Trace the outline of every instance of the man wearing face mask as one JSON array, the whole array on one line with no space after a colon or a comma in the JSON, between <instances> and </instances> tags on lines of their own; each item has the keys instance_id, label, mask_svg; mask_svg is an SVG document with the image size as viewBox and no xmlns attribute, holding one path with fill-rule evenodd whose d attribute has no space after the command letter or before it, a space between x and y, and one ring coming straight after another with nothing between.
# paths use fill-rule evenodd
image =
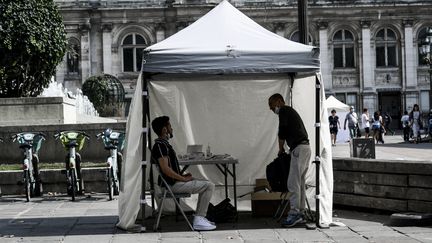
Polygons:
<instances>
[{"instance_id":1,"label":"man wearing face mask","mask_svg":"<svg viewBox=\"0 0 432 243\"><path fill-rule=\"evenodd\" d=\"M287 218L281 224L286 227L291 227L299 223L304 222L303 212L304 214L306 196L305 193L305 176L310 162L311 150L307 133L300 115L291 107L286 105L282 96L278 92L269 98L269 106L272 111L279 116L278 142L279 148L278 156L279 155L285 152L284 146L285 142L290 149L291 159L290 169L287 183L288 187L288 191L292 193L290 200L290 204L291 208Z\"/></svg>"},{"instance_id":2,"label":"man wearing face mask","mask_svg":"<svg viewBox=\"0 0 432 243\"><path fill-rule=\"evenodd\" d=\"M194 216L193 225L194 229L199 231L214 230L216 227L214 223L209 221L205 218L210 201L215 188L214 184L208 181L194 179L190 173L182 175L179 166L176 154L173 148L170 144L168 140L173 137L173 131L168 116L162 116L154 119L151 124L154 131L158 136L152 149L152 157L158 161L163 177L171 187L172 191L175 193L182 193L199 194L196 212Z\"/></svg>"}]
</instances>

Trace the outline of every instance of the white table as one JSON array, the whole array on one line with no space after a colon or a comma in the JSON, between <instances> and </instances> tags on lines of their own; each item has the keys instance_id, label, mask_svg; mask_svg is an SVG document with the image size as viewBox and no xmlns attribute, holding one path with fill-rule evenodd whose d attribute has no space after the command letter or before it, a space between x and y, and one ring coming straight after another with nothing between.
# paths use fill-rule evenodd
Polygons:
<instances>
[{"instance_id":1,"label":"white table","mask_svg":"<svg viewBox=\"0 0 432 243\"><path fill-rule=\"evenodd\" d=\"M228 192L228 174L232 177L233 182L234 206L237 212L237 204L236 181L236 171L235 166L239 163L238 160L228 155L224 156L215 155L215 156L208 158L204 157L192 158L179 158L179 165L183 167L181 171L181 175L190 165L215 165L224 176L225 182L225 193L227 198L229 197ZM229 167L231 165L232 169L231 171Z\"/></svg>"}]
</instances>

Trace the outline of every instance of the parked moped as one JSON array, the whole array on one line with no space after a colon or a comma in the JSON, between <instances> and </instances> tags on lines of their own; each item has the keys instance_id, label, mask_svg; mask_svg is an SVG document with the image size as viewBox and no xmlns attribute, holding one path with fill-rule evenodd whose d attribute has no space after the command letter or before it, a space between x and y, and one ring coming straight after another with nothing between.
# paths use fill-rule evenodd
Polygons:
<instances>
[{"instance_id":1,"label":"parked moped","mask_svg":"<svg viewBox=\"0 0 432 243\"><path fill-rule=\"evenodd\" d=\"M24 133L18 133L11 136L13 142L17 141L20 145L19 148L23 150L24 154L23 165L22 164L23 172L23 180L25 188L25 193L27 202L29 202L31 197L36 196L41 196L43 192L39 169L38 168L39 159L37 155L42 143L46 136L42 133L22 132Z\"/></svg>"},{"instance_id":2,"label":"parked moped","mask_svg":"<svg viewBox=\"0 0 432 243\"><path fill-rule=\"evenodd\" d=\"M113 195L118 195L119 191L120 175L122 163L122 156L121 151L124 147L125 133L120 131L114 131L109 128L104 131L96 135L98 139L101 138L104 144L105 149L110 151L110 154L107 159L107 169L106 174L107 184L109 196L109 200L113 200Z\"/></svg>"},{"instance_id":3,"label":"parked moped","mask_svg":"<svg viewBox=\"0 0 432 243\"><path fill-rule=\"evenodd\" d=\"M84 183L81 176L81 157L78 152L84 147L85 139L90 139L90 137L85 133L81 131L63 131L54 135L54 139L59 139L64 147L68 153L65 160L66 166L66 174L68 186L67 189L68 195L72 196L72 201L74 201L77 194L84 194Z\"/></svg>"}]
</instances>

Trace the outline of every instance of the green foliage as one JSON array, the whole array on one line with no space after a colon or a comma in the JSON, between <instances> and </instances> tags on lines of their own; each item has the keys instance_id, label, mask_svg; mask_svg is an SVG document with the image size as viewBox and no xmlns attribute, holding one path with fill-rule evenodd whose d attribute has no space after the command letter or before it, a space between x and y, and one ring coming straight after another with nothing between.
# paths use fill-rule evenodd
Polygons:
<instances>
[{"instance_id":1,"label":"green foliage","mask_svg":"<svg viewBox=\"0 0 432 243\"><path fill-rule=\"evenodd\" d=\"M0 97L33 97L39 95L49 83L51 78L55 73L56 66L61 62L67 46L65 30L60 13L52 0L0 0Z\"/></svg>"},{"instance_id":2,"label":"green foliage","mask_svg":"<svg viewBox=\"0 0 432 243\"><path fill-rule=\"evenodd\" d=\"M124 101L124 89L120 81L115 77L111 75L107 74L92 76L86 80L82 87L83 94L86 95L93 104L95 108L101 116L116 116L118 108L122 106Z\"/></svg>"}]
</instances>

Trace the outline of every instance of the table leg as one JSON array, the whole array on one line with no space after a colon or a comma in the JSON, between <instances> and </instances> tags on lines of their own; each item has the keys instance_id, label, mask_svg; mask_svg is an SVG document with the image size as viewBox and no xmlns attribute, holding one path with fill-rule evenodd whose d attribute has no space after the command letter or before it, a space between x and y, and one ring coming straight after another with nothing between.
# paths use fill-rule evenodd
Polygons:
<instances>
[{"instance_id":1,"label":"table leg","mask_svg":"<svg viewBox=\"0 0 432 243\"><path fill-rule=\"evenodd\" d=\"M228 195L228 174L227 169L228 171L228 165L226 164L224 164L224 168L225 182L225 190L226 198L230 197Z\"/></svg>"},{"instance_id":2,"label":"table leg","mask_svg":"<svg viewBox=\"0 0 432 243\"><path fill-rule=\"evenodd\" d=\"M234 206L237 213L237 199L236 184L236 174L235 163L232 164L233 168L233 185L234 201Z\"/></svg>"}]
</instances>

